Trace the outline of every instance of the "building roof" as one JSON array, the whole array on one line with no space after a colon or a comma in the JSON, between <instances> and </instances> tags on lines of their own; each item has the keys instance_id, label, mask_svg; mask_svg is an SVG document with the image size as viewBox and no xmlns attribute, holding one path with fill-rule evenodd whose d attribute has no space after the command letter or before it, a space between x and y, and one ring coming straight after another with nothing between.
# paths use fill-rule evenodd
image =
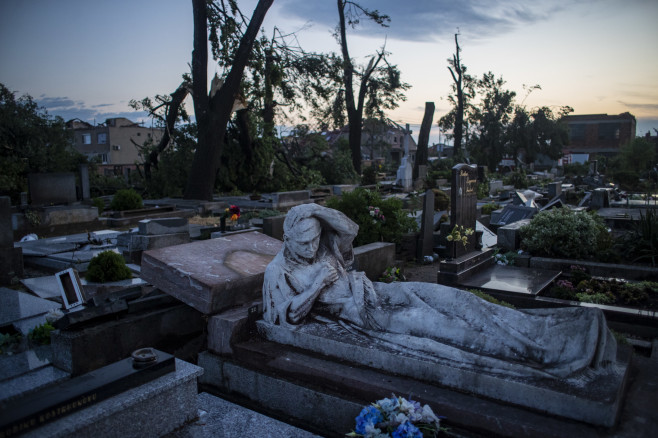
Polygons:
<instances>
[{"instance_id":1,"label":"building roof","mask_svg":"<svg viewBox=\"0 0 658 438\"><path fill-rule=\"evenodd\" d=\"M566 122L585 122L589 121L593 122L623 120L630 120L635 121L635 117L631 114L627 112L625 112L618 115L598 114L571 115L563 116L562 120Z\"/></svg>"}]
</instances>

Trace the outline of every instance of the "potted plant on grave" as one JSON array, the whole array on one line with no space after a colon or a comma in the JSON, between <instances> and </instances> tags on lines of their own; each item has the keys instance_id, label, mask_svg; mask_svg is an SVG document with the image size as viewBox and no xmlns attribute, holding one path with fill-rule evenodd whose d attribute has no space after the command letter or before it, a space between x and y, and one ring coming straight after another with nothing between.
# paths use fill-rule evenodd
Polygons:
<instances>
[{"instance_id":1,"label":"potted plant on grave","mask_svg":"<svg viewBox=\"0 0 658 438\"><path fill-rule=\"evenodd\" d=\"M226 208L220 219L221 232L227 232L227 226L226 224L227 220L233 222L231 223L236 223L240 216L241 212L239 207L235 205L231 205L227 208Z\"/></svg>"}]
</instances>

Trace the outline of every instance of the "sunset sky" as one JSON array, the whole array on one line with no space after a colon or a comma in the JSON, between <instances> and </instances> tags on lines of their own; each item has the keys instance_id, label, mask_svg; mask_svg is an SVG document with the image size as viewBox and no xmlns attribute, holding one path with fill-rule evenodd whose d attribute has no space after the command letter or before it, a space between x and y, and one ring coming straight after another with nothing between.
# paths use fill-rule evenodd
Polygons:
<instances>
[{"instance_id":1,"label":"sunset sky","mask_svg":"<svg viewBox=\"0 0 658 438\"><path fill-rule=\"evenodd\" d=\"M412 85L405 102L388 116L402 124L420 125L426 100L436 103L435 122L450 109L446 99L452 84L446 61L454 51L454 33L459 31L463 62L471 74L479 76L488 71L506 79L508 89L518 92L520 103L525 95L523 85L541 85L523 103L528 107L570 105L578 114L631 112L637 119L637 136L658 127L658 0L547 0L540 2L469 0L376 0L363 0L361 4L389 15L392 21L387 29L364 23L349 33L351 54L361 64L386 42L386 50L392 53L390 60L399 66L404 81ZM144 117L128 108L128 100L173 92L189 68L192 46L192 0L117 0L110 2L82 0L1 0L0 5L0 82L19 95L30 94L53 115L99 122L108 117L124 116L137 121ZM332 0L275 0L262 27L269 36L275 26L287 32L298 31L301 46L308 51L340 51L331 33L337 22L336 2ZM244 13L250 16L256 0L239 0ZM433 130L432 141L438 141L438 129Z\"/></svg>"}]
</instances>

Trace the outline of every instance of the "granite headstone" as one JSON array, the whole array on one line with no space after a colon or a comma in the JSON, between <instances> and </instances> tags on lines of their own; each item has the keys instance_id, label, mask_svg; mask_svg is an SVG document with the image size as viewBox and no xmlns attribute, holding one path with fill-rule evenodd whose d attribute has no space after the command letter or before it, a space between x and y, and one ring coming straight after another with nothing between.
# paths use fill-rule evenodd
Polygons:
<instances>
[{"instance_id":1,"label":"granite headstone","mask_svg":"<svg viewBox=\"0 0 658 438\"><path fill-rule=\"evenodd\" d=\"M460 226L469 229L475 230L477 214L477 182L478 174L477 167L473 165L461 164L457 164L452 169L451 208L450 216L451 222L451 229L456 226ZM475 235L468 236L468 245L456 244L456 256L460 256L473 250L475 246Z\"/></svg>"}]
</instances>

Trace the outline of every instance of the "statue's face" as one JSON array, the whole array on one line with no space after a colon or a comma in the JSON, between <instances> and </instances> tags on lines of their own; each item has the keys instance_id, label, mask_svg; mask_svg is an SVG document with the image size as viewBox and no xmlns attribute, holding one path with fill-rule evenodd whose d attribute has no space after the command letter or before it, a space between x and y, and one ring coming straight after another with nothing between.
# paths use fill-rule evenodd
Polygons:
<instances>
[{"instance_id":1,"label":"statue's face","mask_svg":"<svg viewBox=\"0 0 658 438\"><path fill-rule=\"evenodd\" d=\"M321 228L317 219L312 218L308 218L300 221L296 226L292 235L286 235L286 241L288 249L298 257L308 260L310 260L314 258L319 247Z\"/></svg>"}]
</instances>

